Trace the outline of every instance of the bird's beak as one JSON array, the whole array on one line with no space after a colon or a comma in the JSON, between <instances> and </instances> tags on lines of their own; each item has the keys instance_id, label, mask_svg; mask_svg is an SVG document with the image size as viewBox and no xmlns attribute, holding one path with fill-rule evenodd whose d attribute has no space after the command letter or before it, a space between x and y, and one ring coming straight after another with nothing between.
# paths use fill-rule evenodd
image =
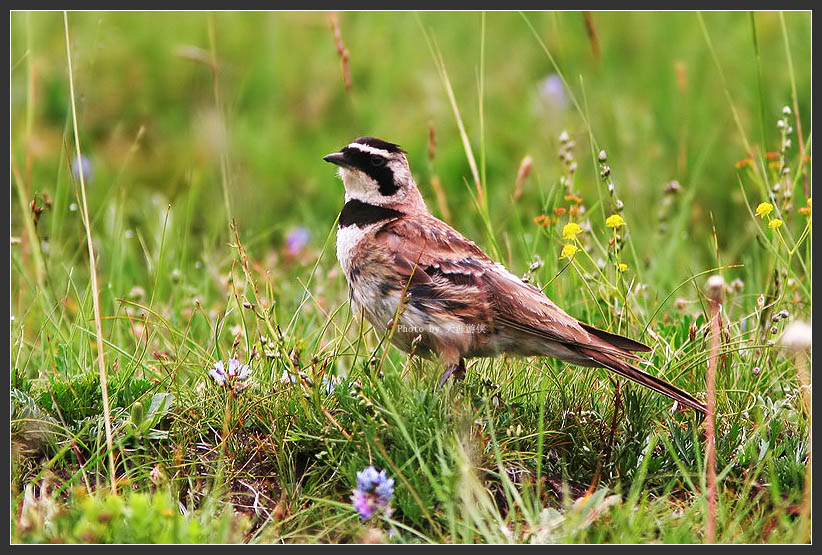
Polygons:
<instances>
[{"instance_id":1,"label":"bird's beak","mask_svg":"<svg viewBox=\"0 0 822 555\"><path fill-rule=\"evenodd\" d=\"M347 162L343 153L337 152L324 156L323 159L325 161L339 166L346 167L350 167L350 164Z\"/></svg>"}]
</instances>

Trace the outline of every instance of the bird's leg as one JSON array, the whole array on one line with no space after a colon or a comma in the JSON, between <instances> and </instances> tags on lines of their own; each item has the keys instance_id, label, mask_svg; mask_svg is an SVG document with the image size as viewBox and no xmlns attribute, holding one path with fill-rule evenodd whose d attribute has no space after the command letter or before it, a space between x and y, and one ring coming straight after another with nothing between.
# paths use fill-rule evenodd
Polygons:
<instances>
[{"instance_id":1,"label":"bird's leg","mask_svg":"<svg viewBox=\"0 0 822 555\"><path fill-rule=\"evenodd\" d=\"M445 385L446 381L453 375L455 382L464 379L466 372L464 359L460 358L456 364L448 364L441 378L439 386L441 388Z\"/></svg>"}]
</instances>

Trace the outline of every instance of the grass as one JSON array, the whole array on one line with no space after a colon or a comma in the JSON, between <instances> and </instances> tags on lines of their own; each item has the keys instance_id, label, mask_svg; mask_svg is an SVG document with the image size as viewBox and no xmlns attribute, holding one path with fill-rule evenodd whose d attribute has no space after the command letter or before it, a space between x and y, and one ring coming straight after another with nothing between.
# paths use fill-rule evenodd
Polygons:
<instances>
[{"instance_id":1,"label":"grass","mask_svg":"<svg viewBox=\"0 0 822 555\"><path fill-rule=\"evenodd\" d=\"M690 412L672 411L668 400L605 374L547 359L496 358L470 361L466 381L437 390L440 365L399 353L351 308L334 252L335 218L343 202L341 185L321 158L357 136L373 135L404 144L421 191L439 216L444 202L453 225L576 317L650 344L650 370L704 399L711 324L705 280L720 273L727 284L716 378L716 541L721 543L806 542L803 508L810 416L801 388L805 354L781 349L780 336L792 320L811 321L811 229L810 20L809 13L593 13L600 57L595 57L581 13L340 13L336 39L326 13L68 13L71 70L69 74L63 13L11 13L11 111L10 534L12 542L433 542L702 543L708 526L704 425ZM394 479L393 512L363 522L349 502L357 472L370 464ZM207 374L216 361L235 357L252 368L247 388L239 392L218 386ZM347 90L337 48L348 50L351 90ZM72 164L80 147L90 166L82 180ZM569 221L585 230L571 240L562 236ZM518 167L530 155L530 173L517 184ZM549 74L560 75L561 93L543 83ZM605 219L617 212L626 225L607 228ZM761 202L773 204L772 214L756 216ZM559 258L568 243L577 254ZM104 365L108 402L98 365Z\"/></svg>"}]
</instances>

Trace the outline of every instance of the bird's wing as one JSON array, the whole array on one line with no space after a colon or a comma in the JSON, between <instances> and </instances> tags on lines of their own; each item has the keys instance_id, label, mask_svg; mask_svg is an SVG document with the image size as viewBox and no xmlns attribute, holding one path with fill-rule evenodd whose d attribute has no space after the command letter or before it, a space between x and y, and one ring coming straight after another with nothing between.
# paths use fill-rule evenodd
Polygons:
<instances>
[{"instance_id":1,"label":"bird's wing","mask_svg":"<svg viewBox=\"0 0 822 555\"><path fill-rule=\"evenodd\" d=\"M403 218L387 223L376 235L377 241L385 245L399 256L413 262L421 268L435 268L446 274L451 273L467 276L480 276L486 264L492 263L486 254L474 243L443 222L425 213L425 215Z\"/></svg>"},{"instance_id":2,"label":"bird's wing","mask_svg":"<svg viewBox=\"0 0 822 555\"><path fill-rule=\"evenodd\" d=\"M443 222L429 215L410 218L402 218L385 224L375 235L377 246L392 255L396 274L411 297L410 301L420 308L447 310L448 314L466 321L484 320L492 314L490 302L482 276L493 263L481 249Z\"/></svg>"},{"instance_id":3,"label":"bird's wing","mask_svg":"<svg viewBox=\"0 0 822 555\"><path fill-rule=\"evenodd\" d=\"M445 296L473 306L474 311L491 315L495 326L567 344L610 348L609 344L588 332L581 323L558 307L537 288L524 282L490 259L477 245L443 222L427 214L408 218L403 218L387 223L376 235L376 240L393 253L395 266L401 278L406 282L413 299L422 296L434 298Z\"/></svg>"}]
</instances>

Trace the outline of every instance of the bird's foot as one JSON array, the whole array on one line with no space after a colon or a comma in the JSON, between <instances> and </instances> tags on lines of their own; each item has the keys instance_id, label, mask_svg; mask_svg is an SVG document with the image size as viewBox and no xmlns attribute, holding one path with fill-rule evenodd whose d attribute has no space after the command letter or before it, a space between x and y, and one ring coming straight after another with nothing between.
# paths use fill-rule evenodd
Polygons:
<instances>
[{"instance_id":1,"label":"bird's foot","mask_svg":"<svg viewBox=\"0 0 822 555\"><path fill-rule=\"evenodd\" d=\"M460 359L458 363L456 364L447 365L439 384L440 390L445 384L452 375L455 381L458 381L464 379L466 372L464 359Z\"/></svg>"}]
</instances>

